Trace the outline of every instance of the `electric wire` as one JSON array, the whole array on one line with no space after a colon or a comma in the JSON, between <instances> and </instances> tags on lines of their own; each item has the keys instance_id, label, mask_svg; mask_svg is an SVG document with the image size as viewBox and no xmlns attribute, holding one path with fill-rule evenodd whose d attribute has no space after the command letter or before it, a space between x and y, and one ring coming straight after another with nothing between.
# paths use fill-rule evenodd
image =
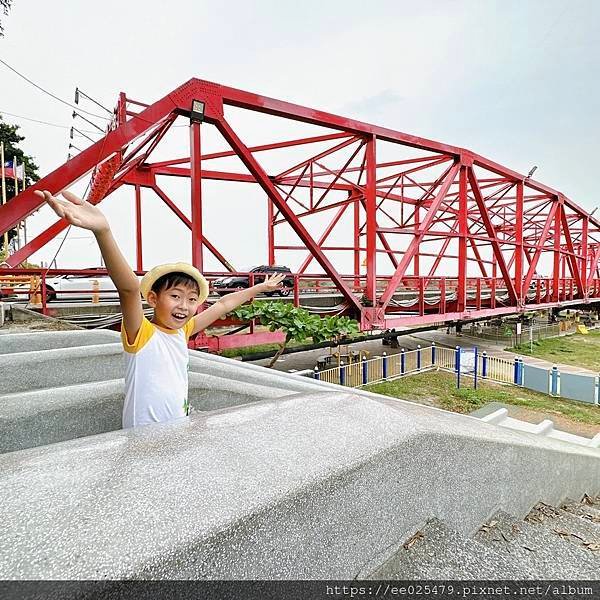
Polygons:
<instances>
[{"instance_id":1,"label":"electric wire","mask_svg":"<svg viewBox=\"0 0 600 600\"><path fill-rule=\"evenodd\" d=\"M105 116L96 114L85 110L64 100L40 86L8 64L7 62L0 58L0 62L20 77L36 88L58 101L70 107L85 113L94 117L106 120L110 120L110 117Z\"/></svg>"},{"instance_id":2,"label":"electric wire","mask_svg":"<svg viewBox=\"0 0 600 600\"><path fill-rule=\"evenodd\" d=\"M70 126L62 125L41 120L31 118L1 110L0 111L0 115L7 115L12 117L29 121L40 124L51 126L58 128L69 129L72 127ZM87 133L92 133L97 135L101 134L97 131L86 130L82 129L81 131Z\"/></svg>"}]
</instances>

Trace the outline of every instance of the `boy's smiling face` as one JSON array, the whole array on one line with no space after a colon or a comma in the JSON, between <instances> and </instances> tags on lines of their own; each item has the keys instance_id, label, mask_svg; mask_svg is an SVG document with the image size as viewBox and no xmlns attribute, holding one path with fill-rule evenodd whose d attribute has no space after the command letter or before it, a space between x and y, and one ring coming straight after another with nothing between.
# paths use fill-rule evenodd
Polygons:
<instances>
[{"instance_id":1,"label":"boy's smiling face","mask_svg":"<svg viewBox=\"0 0 600 600\"><path fill-rule=\"evenodd\" d=\"M179 284L158 292L150 291L147 298L148 304L154 308L154 317L153 321L160 326L169 329L179 329L185 325L196 313L198 306L198 293L193 286L187 286L183 284Z\"/></svg>"}]
</instances>

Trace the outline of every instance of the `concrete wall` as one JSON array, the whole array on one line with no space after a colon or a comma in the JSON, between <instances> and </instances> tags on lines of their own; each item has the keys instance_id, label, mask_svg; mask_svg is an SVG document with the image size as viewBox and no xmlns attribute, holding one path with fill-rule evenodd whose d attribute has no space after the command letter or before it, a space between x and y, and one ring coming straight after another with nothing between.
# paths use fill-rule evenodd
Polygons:
<instances>
[{"instance_id":1,"label":"concrete wall","mask_svg":"<svg viewBox=\"0 0 600 600\"><path fill-rule=\"evenodd\" d=\"M379 397L361 397L348 392L318 393L260 402L207 414L196 413L188 423L151 426L106 434L2 455L0 466L0 578L351 578L368 571L396 551L409 533L435 515L461 532L471 533L499 508L521 517L539 500L557 504L562 498L600 491L599 452L500 428L467 417Z\"/></svg>"}]
</instances>

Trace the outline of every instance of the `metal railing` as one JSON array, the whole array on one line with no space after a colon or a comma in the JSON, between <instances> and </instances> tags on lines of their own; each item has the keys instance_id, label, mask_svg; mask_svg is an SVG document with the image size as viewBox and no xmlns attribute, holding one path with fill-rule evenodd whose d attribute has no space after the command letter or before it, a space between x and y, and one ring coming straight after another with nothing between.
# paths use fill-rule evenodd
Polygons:
<instances>
[{"instance_id":1,"label":"metal railing","mask_svg":"<svg viewBox=\"0 0 600 600\"><path fill-rule=\"evenodd\" d=\"M456 373L460 372L462 376L474 375L475 364L470 370L461 365L461 353L465 351L459 347L454 348L440 347L434 345L409 351L404 351L388 356L385 352L380 356L369 359L365 358L348 364L341 363L336 367L319 371L316 367L312 375L315 379L348 387L359 387L375 383L397 379L406 376L433 370L440 370ZM516 359L514 361L494 356L489 356L484 352L480 354L475 353L477 374L480 378L505 383L519 384L522 371L522 363Z\"/></svg>"}]
</instances>

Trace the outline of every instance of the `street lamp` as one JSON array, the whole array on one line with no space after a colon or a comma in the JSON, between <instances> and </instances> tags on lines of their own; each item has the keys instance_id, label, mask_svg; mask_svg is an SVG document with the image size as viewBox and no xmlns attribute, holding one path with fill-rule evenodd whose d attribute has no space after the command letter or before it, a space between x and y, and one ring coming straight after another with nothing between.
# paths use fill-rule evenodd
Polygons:
<instances>
[{"instance_id":1,"label":"street lamp","mask_svg":"<svg viewBox=\"0 0 600 600\"><path fill-rule=\"evenodd\" d=\"M190 120L193 122L198 122L200 123L204 121L205 106L205 102L198 100L193 100L190 115Z\"/></svg>"}]
</instances>

